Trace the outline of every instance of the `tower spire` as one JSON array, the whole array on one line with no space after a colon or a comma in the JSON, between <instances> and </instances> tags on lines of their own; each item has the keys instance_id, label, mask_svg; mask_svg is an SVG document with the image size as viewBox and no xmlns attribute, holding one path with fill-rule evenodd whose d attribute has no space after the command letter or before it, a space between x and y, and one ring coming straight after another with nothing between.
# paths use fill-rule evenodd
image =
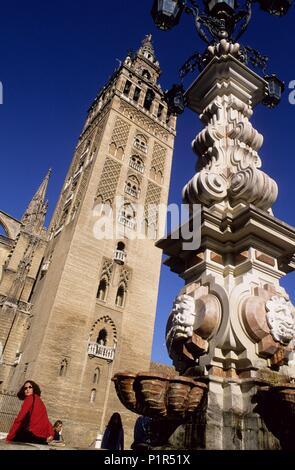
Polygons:
<instances>
[{"instance_id":1,"label":"tower spire","mask_svg":"<svg viewBox=\"0 0 295 470\"><path fill-rule=\"evenodd\" d=\"M159 67L159 63L156 58L155 52L152 40L152 34L147 34L142 41L141 45L137 52L138 55L144 58L149 62L154 65L154 66Z\"/></svg>"},{"instance_id":2,"label":"tower spire","mask_svg":"<svg viewBox=\"0 0 295 470\"><path fill-rule=\"evenodd\" d=\"M27 230L35 232L39 234L43 227L48 205L48 203L45 199L48 185L52 170L50 168L38 189L29 204L22 218L22 223Z\"/></svg>"}]
</instances>

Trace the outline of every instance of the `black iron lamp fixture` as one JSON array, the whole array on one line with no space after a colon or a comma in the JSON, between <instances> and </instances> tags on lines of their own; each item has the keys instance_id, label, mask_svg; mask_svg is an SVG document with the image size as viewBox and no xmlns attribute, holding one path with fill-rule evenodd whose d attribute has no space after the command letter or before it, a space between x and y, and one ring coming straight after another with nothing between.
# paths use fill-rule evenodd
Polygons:
<instances>
[{"instance_id":1,"label":"black iron lamp fixture","mask_svg":"<svg viewBox=\"0 0 295 470\"><path fill-rule=\"evenodd\" d=\"M167 92L165 94L165 99L167 103L169 112L172 114L177 115L182 114L184 110L186 105L183 86L178 84L174 84L171 89Z\"/></svg>"},{"instance_id":2,"label":"black iron lamp fixture","mask_svg":"<svg viewBox=\"0 0 295 470\"><path fill-rule=\"evenodd\" d=\"M152 9L151 13L154 21L157 27L162 30L168 30L172 28L178 24L184 8L184 1L180 0L155 0Z\"/></svg>"},{"instance_id":3,"label":"black iron lamp fixture","mask_svg":"<svg viewBox=\"0 0 295 470\"><path fill-rule=\"evenodd\" d=\"M262 10L272 15L283 16L287 14L294 0L203 0L201 7L196 0L153 0L151 13L156 26L162 30L169 30L178 24L183 12L193 16L196 29L199 37L209 45L218 43L222 38L230 42L236 42L246 30L252 16L252 8L254 3L258 3ZM268 107L274 107L280 100L285 85L274 75L266 77L268 85L264 102ZM182 86L178 85L177 90L175 84L170 91L165 94L171 113L176 114L183 112L185 105ZM241 61L248 63L265 70L268 58L252 48L247 46L241 49ZM197 67L201 70L207 65L206 51L203 55L197 52L189 58L180 70L181 81L188 72L192 71Z\"/></svg>"},{"instance_id":4,"label":"black iron lamp fixture","mask_svg":"<svg viewBox=\"0 0 295 470\"><path fill-rule=\"evenodd\" d=\"M285 86L283 82L274 74L263 77L267 83L266 96L263 102L264 104L270 108L274 108L280 101L285 88Z\"/></svg>"},{"instance_id":5,"label":"black iron lamp fixture","mask_svg":"<svg viewBox=\"0 0 295 470\"><path fill-rule=\"evenodd\" d=\"M226 11L230 14L234 13L234 11L237 6L237 1L235 0L205 0L205 7L207 12L213 14L218 14L219 12Z\"/></svg>"},{"instance_id":6,"label":"black iron lamp fixture","mask_svg":"<svg viewBox=\"0 0 295 470\"><path fill-rule=\"evenodd\" d=\"M280 16L286 15L294 0L239 0L203 0L202 12L197 0L154 0L151 12L154 21L157 27L163 30L169 30L178 24L183 12L190 14L194 17L196 29L201 39L208 43L225 38L236 41L246 30L250 21L252 14L252 7L254 3L258 3L263 10L273 15ZM211 36L211 40L207 35Z\"/></svg>"},{"instance_id":7,"label":"black iron lamp fixture","mask_svg":"<svg viewBox=\"0 0 295 470\"><path fill-rule=\"evenodd\" d=\"M258 0L258 1L260 5L261 9L273 15L282 16L286 15L292 3L292 0Z\"/></svg>"}]
</instances>

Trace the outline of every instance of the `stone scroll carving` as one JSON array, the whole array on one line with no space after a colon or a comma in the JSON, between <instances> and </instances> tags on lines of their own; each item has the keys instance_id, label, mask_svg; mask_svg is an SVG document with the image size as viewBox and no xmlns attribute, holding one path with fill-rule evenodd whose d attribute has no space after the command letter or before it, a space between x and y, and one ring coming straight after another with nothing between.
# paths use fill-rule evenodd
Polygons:
<instances>
[{"instance_id":1,"label":"stone scroll carving","mask_svg":"<svg viewBox=\"0 0 295 470\"><path fill-rule=\"evenodd\" d=\"M277 296L273 296L266 304L266 308L267 312L266 317L270 332L275 341L277 341L284 345L288 345L295 336L295 318L292 312L293 308L292 304L284 298Z\"/></svg>"},{"instance_id":2,"label":"stone scroll carving","mask_svg":"<svg viewBox=\"0 0 295 470\"><path fill-rule=\"evenodd\" d=\"M236 63L234 58L240 58L239 44L231 44L224 40L216 46L209 46L207 53L209 60L214 56L219 63L219 74L214 79L214 86L207 95L204 87L204 97L199 97L200 118L205 127L196 137L192 144L193 149L199 158L197 172L183 189L183 200L189 204L202 204L209 207L215 204L226 203L233 207L240 203L253 204L259 208L266 211L270 209L276 200L278 192L276 182L259 169L261 165L261 160L258 153L263 143L263 136L252 126L250 119L253 113L251 98L253 91L246 75L241 74L233 79L230 68L223 64L224 56L229 55L233 56L232 68ZM244 92L247 87L247 93Z\"/></svg>"},{"instance_id":3,"label":"stone scroll carving","mask_svg":"<svg viewBox=\"0 0 295 470\"><path fill-rule=\"evenodd\" d=\"M263 172L253 167L248 167L247 169L239 171L232 178L228 192L229 200L234 207L239 202L247 201L262 209L267 209L271 207L277 198L278 192L277 184L267 175Z\"/></svg>"}]
</instances>

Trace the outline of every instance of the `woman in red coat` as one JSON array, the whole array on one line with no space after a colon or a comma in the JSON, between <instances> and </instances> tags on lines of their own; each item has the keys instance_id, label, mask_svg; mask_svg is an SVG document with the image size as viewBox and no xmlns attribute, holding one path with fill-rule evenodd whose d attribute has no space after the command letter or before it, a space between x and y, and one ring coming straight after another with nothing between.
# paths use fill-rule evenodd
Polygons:
<instances>
[{"instance_id":1,"label":"woman in red coat","mask_svg":"<svg viewBox=\"0 0 295 470\"><path fill-rule=\"evenodd\" d=\"M45 405L44 404L40 397L41 393L40 387L33 380L27 380L19 391L17 395L19 399L24 401L23 402L21 409L12 426L6 439L8 441L27 442L45 444L49 442L53 439L54 432L51 424L49 421Z\"/></svg>"}]
</instances>

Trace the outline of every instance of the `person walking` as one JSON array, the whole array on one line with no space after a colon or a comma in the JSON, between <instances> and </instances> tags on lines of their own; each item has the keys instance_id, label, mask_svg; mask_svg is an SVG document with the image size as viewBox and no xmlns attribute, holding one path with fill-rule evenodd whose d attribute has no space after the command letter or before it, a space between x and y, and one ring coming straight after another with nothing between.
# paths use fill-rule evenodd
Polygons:
<instances>
[{"instance_id":1,"label":"person walking","mask_svg":"<svg viewBox=\"0 0 295 470\"><path fill-rule=\"evenodd\" d=\"M121 417L119 413L115 412L111 417L105 430L102 440L101 448L109 450L124 450L124 432Z\"/></svg>"},{"instance_id":2,"label":"person walking","mask_svg":"<svg viewBox=\"0 0 295 470\"><path fill-rule=\"evenodd\" d=\"M40 387L33 380L27 380L20 389L17 395L19 399L23 401L22 407L11 428L6 439L8 441L47 444L53 440L54 433L52 425L49 421L45 405L40 397L41 393Z\"/></svg>"}]
</instances>

